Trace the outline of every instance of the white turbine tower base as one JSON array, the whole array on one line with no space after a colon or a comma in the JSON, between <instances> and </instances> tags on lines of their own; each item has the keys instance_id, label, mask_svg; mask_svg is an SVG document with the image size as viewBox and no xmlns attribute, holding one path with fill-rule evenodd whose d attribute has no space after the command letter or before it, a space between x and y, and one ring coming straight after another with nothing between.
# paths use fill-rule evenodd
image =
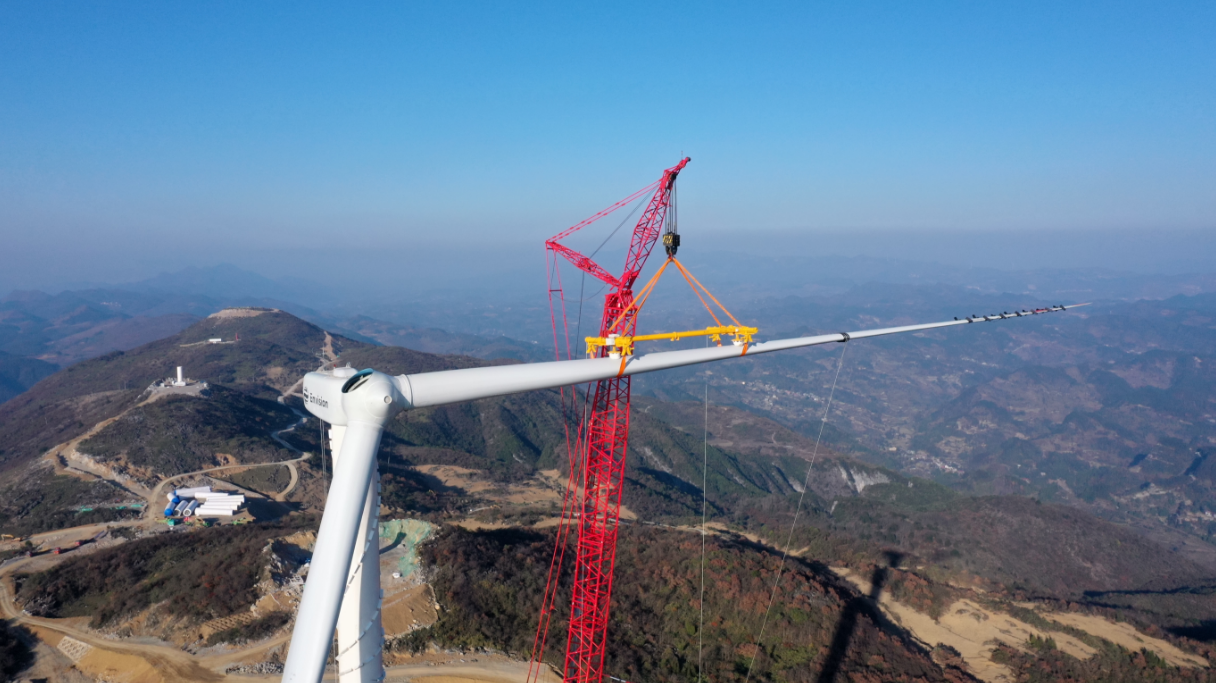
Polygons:
<instances>
[{"instance_id":1,"label":"white turbine tower base","mask_svg":"<svg viewBox=\"0 0 1216 683\"><path fill-rule=\"evenodd\" d=\"M642 355L464 369L391 377L375 371L346 368L306 374L303 385L304 404L312 414L333 425L334 473L281 680L287 683L320 683L336 627L339 641L338 668L340 683L367 683L384 680L378 547L379 480L376 456L384 426L401 410L457 403L521 392L571 385L695 364L810 346L983 322L1025 317L1087 305L1077 304L936 323Z\"/></svg>"},{"instance_id":2,"label":"white turbine tower base","mask_svg":"<svg viewBox=\"0 0 1216 683\"><path fill-rule=\"evenodd\" d=\"M351 566L343 595L337 623L337 663L339 683L376 683L384 679L382 662L383 634L381 615L383 593L380 584L378 517L380 502L380 482L377 468L373 473L367 494L351 560ZM331 450L340 458L345 427L335 426L329 430Z\"/></svg>"}]
</instances>

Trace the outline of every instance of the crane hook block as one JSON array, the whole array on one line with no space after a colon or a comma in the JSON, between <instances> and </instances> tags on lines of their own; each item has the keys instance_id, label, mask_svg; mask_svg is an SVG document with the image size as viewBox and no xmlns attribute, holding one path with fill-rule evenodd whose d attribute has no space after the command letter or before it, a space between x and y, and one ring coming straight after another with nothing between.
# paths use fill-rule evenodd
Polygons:
<instances>
[{"instance_id":1,"label":"crane hook block","mask_svg":"<svg viewBox=\"0 0 1216 683\"><path fill-rule=\"evenodd\" d=\"M667 256L671 258L675 256L680 245L680 237L679 233L669 232L663 235L663 242Z\"/></svg>"}]
</instances>

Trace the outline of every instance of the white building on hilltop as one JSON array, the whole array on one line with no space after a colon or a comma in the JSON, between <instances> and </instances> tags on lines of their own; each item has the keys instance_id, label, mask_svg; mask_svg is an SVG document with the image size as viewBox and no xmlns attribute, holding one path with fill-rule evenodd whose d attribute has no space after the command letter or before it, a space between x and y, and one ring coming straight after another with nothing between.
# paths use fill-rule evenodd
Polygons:
<instances>
[{"instance_id":1,"label":"white building on hilltop","mask_svg":"<svg viewBox=\"0 0 1216 683\"><path fill-rule=\"evenodd\" d=\"M200 396L208 396L210 392L207 382L193 379L186 377L182 366L176 366L176 377L171 376L165 379L152 383L147 390L154 394L176 394Z\"/></svg>"}]
</instances>

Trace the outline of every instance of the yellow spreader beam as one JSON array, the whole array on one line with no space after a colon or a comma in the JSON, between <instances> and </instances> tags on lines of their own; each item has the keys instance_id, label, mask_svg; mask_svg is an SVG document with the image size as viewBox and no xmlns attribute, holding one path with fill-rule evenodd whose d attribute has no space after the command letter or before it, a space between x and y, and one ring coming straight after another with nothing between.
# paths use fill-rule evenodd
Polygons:
<instances>
[{"instance_id":1,"label":"yellow spreader beam","mask_svg":"<svg viewBox=\"0 0 1216 683\"><path fill-rule=\"evenodd\" d=\"M608 347L610 357L632 356L634 342L661 340L676 341L686 337L710 336L711 340L721 345L722 334L733 337L732 344L739 345L752 342L752 335L757 334L758 328L733 325L728 326L713 326L698 330L630 336L586 337L588 355L592 357L596 356L600 348Z\"/></svg>"}]
</instances>

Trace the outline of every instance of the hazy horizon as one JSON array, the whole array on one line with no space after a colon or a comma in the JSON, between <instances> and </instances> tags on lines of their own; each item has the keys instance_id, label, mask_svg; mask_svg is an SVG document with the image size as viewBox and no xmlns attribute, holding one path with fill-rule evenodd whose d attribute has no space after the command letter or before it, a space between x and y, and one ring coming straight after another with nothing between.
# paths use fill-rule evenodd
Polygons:
<instances>
[{"instance_id":1,"label":"hazy horizon","mask_svg":"<svg viewBox=\"0 0 1216 683\"><path fill-rule=\"evenodd\" d=\"M1172 276L1216 273L1216 231L1003 231L983 233L932 231L881 231L825 232L755 231L747 233L701 232L694 226L684 226L683 260L706 268L708 278L745 256L751 265L769 260L784 279L799 263L830 264L833 271L860 282L889 280L884 269L849 268L857 259L908 266L939 264L954 269L987 270L1014 273L1041 271L1108 271L1114 274ZM58 291L99 288L118 288L183 271L229 265L276 281L310 283L334 288L335 299L356 299L364 288L368 299L385 299L385 288L399 288L402 298L411 291L456 290L487 288L521 294L533 289L543 297L544 259L541 241L532 244L505 241L457 246L435 242L373 249L338 245L331 248L284 247L253 250L206 249L201 246L156 254L87 252L73 256L29 249L26 261L9 263L0 276L0 297L22 290ZM612 270L620 259L612 248L624 245L623 230L597 258ZM779 275L767 267L736 272L731 276L760 281Z\"/></svg>"},{"instance_id":2,"label":"hazy horizon","mask_svg":"<svg viewBox=\"0 0 1216 683\"><path fill-rule=\"evenodd\" d=\"M680 215L689 254L778 251L784 256L866 256L1008 268L1101 268L1144 273L1200 272L1216 260L1216 93L1215 8L1205 3L915 7L773 5L766 8L690 5L639 19L642 8L388 6L287 8L248 5L111 7L46 3L0 10L0 231L0 291L139 281L163 272L228 263L274 278L297 276L328 284L337 269L379 291L412 279L439 286L488 275L515 280L543 272L542 240L646 184L685 154L693 157L679 184Z\"/></svg>"}]
</instances>

